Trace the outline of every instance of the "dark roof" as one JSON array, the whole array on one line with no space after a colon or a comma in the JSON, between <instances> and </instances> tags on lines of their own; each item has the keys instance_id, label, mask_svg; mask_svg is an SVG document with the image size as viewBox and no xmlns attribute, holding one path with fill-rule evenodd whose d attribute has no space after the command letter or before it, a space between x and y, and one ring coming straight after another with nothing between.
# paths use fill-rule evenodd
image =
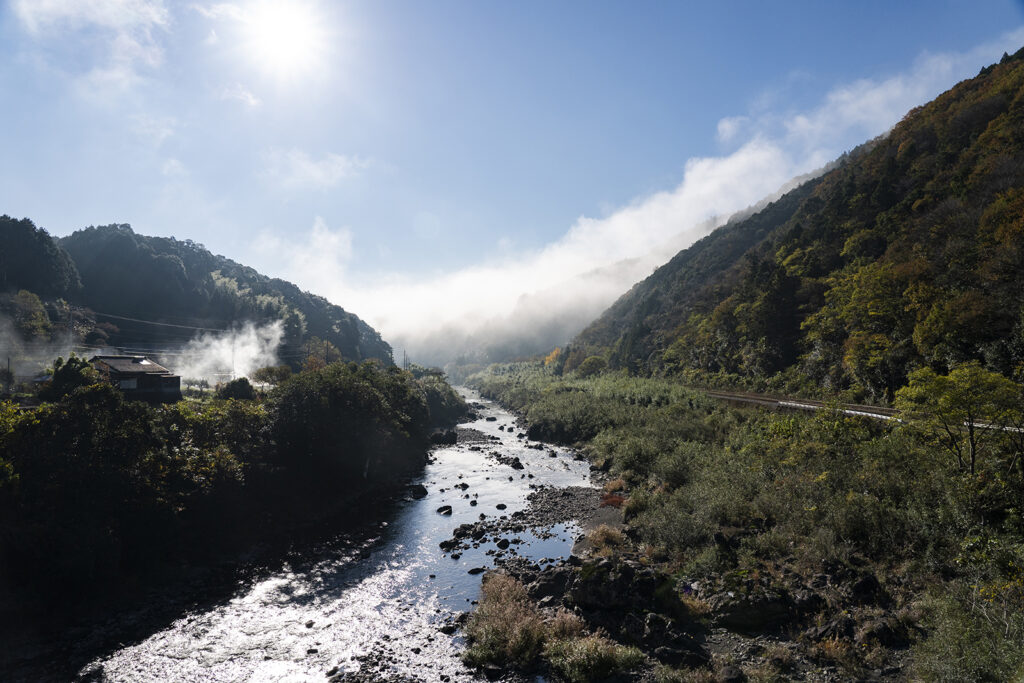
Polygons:
<instances>
[{"instance_id":1,"label":"dark roof","mask_svg":"<svg viewBox=\"0 0 1024 683\"><path fill-rule=\"evenodd\" d=\"M89 362L93 364L101 363L117 373L147 374L171 374L168 369L143 356L117 355L94 356Z\"/></svg>"}]
</instances>

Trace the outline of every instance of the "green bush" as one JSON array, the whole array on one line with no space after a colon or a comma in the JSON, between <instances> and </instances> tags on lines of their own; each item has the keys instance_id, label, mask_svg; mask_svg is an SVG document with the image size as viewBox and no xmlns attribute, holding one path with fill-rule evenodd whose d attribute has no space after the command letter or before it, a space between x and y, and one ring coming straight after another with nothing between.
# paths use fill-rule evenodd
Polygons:
<instances>
[{"instance_id":1,"label":"green bush","mask_svg":"<svg viewBox=\"0 0 1024 683\"><path fill-rule=\"evenodd\" d=\"M561 378L538 362L495 366L469 380L485 394L527 414L531 435L584 443L587 455L631 483L625 511L629 523L648 545L650 557L665 558L692 579L709 579L731 573L808 576L847 567L876 574L896 603L912 599L915 586L1004 586L1018 579L1024 551L1024 481L1018 472L1021 443L1018 432L989 430L978 437L979 454L974 473L936 445L936 430L922 430L919 423L880 422L825 409L814 414L726 408L668 380L606 373L588 378ZM1010 680L1021 675L1020 645L1024 603L1006 600L1006 610L998 614L977 594L972 597L949 588L937 591L927 622L928 631L915 648L921 677L950 680ZM948 446L969 444L969 432Z\"/></svg>"},{"instance_id":2,"label":"green bush","mask_svg":"<svg viewBox=\"0 0 1024 683\"><path fill-rule=\"evenodd\" d=\"M588 356L575 370L576 376L580 378L587 378L598 374L607 367L607 363L604 358L597 356Z\"/></svg>"},{"instance_id":3,"label":"green bush","mask_svg":"<svg viewBox=\"0 0 1024 683\"><path fill-rule=\"evenodd\" d=\"M645 660L644 654L636 648L623 646L600 636L591 635L578 638L554 640L545 647L544 654L554 672L570 683L587 683L591 681L601 680L619 672L626 672L643 664Z\"/></svg>"},{"instance_id":4,"label":"green bush","mask_svg":"<svg viewBox=\"0 0 1024 683\"><path fill-rule=\"evenodd\" d=\"M241 377L230 381L219 387L216 393L218 399L228 399L251 400L256 398L256 393L249 380L245 377Z\"/></svg>"},{"instance_id":5,"label":"green bush","mask_svg":"<svg viewBox=\"0 0 1024 683\"><path fill-rule=\"evenodd\" d=\"M926 603L926 617L924 623L930 633L914 647L914 667L916 674L925 680L964 681L1024 681L1024 587L1018 578L1016 582L1003 583L981 587L956 586L950 593L932 596Z\"/></svg>"}]
</instances>

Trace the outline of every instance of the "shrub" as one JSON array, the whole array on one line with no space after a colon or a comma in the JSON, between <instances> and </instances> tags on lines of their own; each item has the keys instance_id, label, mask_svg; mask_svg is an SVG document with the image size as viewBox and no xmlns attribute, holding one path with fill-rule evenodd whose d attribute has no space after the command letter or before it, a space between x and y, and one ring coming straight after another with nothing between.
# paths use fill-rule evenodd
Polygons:
<instances>
[{"instance_id":1,"label":"shrub","mask_svg":"<svg viewBox=\"0 0 1024 683\"><path fill-rule=\"evenodd\" d=\"M929 630L929 636L918 643L914 649L916 674L927 680L1018 681L1024 671L1024 594L1018 579L1016 586L1005 584L980 588L959 586L950 594L933 596L925 602L926 613L924 624Z\"/></svg>"},{"instance_id":2,"label":"shrub","mask_svg":"<svg viewBox=\"0 0 1024 683\"><path fill-rule=\"evenodd\" d=\"M598 356L588 356L575 370L577 377L583 378L587 378L597 374L604 370L607 366L606 360Z\"/></svg>"},{"instance_id":3,"label":"shrub","mask_svg":"<svg viewBox=\"0 0 1024 683\"><path fill-rule=\"evenodd\" d=\"M625 534L621 531L605 524L602 524L588 534L587 539L594 548L595 552L600 555L613 555L623 550L629 545Z\"/></svg>"},{"instance_id":4,"label":"shrub","mask_svg":"<svg viewBox=\"0 0 1024 683\"><path fill-rule=\"evenodd\" d=\"M554 672L571 683L585 683L606 678L615 673L628 671L642 664L645 660L644 654L636 648L623 646L600 636L592 635L577 638L554 640L544 649L544 654Z\"/></svg>"},{"instance_id":5,"label":"shrub","mask_svg":"<svg viewBox=\"0 0 1024 683\"><path fill-rule=\"evenodd\" d=\"M217 397L221 399L230 399L251 400L256 398L256 394L254 389L249 381L246 377L241 377L230 381L218 388L217 393Z\"/></svg>"},{"instance_id":6,"label":"shrub","mask_svg":"<svg viewBox=\"0 0 1024 683\"><path fill-rule=\"evenodd\" d=\"M541 651L546 635L546 628L543 618L537 609L529 600L525 589L521 583L506 574L492 573L485 576L482 586L482 596L465 629L471 644L462 657L468 664L476 666L491 663L529 668L536 660ZM563 628L568 622L564 619L560 623Z\"/></svg>"},{"instance_id":7,"label":"shrub","mask_svg":"<svg viewBox=\"0 0 1024 683\"><path fill-rule=\"evenodd\" d=\"M251 378L255 381L261 384L277 385L282 383L288 379L293 373L291 367L287 365L280 365L278 366L269 366L257 369L252 373Z\"/></svg>"}]
</instances>

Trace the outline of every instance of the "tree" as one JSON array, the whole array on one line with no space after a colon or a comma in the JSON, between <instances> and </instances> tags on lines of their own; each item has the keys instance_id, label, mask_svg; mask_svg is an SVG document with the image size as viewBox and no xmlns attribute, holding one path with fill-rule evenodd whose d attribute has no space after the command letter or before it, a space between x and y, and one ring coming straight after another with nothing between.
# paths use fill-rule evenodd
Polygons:
<instances>
[{"instance_id":1,"label":"tree","mask_svg":"<svg viewBox=\"0 0 1024 683\"><path fill-rule=\"evenodd\" d=\"M100 374L84 359L71 354L67 361L59 357L55 360L51 380L38 394L41 399L47 401L58 401L80 387L91 385L100 382Z\"/></svg>"},{"instance_id":2,"label":"tree","mask_svg":"<svg viewBox=\"0 0 1024 683\"><path fill-rule=\"evenodd\" d=\"M11 297L10 304L18 331L25 341L44 340L49 340L51 333L51 322L40 299L36 294L23 289Z\"/></svg>"},{"instance_id":3,"label":"tree","mask_svg":"<svg viewBox=\"0 0 1024 683\"><path fill-rule=\"evenodd\" d=\"M897 392L895 406L901 419L923 430L955 457L959 470L976 474L980 454L991 442L1003 440L1015 424L1021 424L1020 386L1005 377L985 369L974 361L954 368L948 375L940 375L928 367L911 373L908 385Z\"/></svg>"},{"instance_id":4,"label":"tree","mask_svg":"<svg viewBox=\"0 0 1024 683\"><path fill-rule=\"evenodd\" d=\"M251 375L251 379L257 383L275 385L281 384L289 378L292 374L292 370L290 366L286 365L280 365L278 366L270 366L257 369Z\"/></svg>"},{"instance_id":5,"label":"tree","mask_svg":"<svg viewBox=\"0 0 1024 683\"><path fill-rule=\"evenodd\" d=\"M49 296L65 296L76 293L81 287L79 275L71 258L51 237L43 228L37 228L30 219L17 220L4 214L0 219L0 292L17 289L25 289Z\"/></svg>"},{"instance_id":6,"label":"tree","mask_svg":"<svg viewBox=\"0 0 1024 683\"><path fill-rule=\"evenodd\" d=\"M217 389L217 397L221 399L232 399L251 400L256 397L255 391L248 379L244 377L241 377L228 382Z\"/></svg>"},{"instance_id":7,"label":"tree","mask_svg":"<svg viewBox=\"0 0 1024 683\"><path fill-rule=\"evenodd\" d=\"M342 360L342 355L338 349L332 342L313 336L303 344L302 351L305 358L303 365L303 369L308 370L319 370L334 362Z\"/></svg>"}]
</instances>

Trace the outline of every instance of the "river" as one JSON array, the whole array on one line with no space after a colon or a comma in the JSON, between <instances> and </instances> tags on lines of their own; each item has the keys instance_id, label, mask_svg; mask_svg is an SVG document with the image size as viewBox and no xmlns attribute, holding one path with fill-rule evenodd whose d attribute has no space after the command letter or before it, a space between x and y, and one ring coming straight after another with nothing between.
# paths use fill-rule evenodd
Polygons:
<instances>
[{"instance_id":1,"label":"river","mask_svg":"<svg viewBox=\"0 0 1024 683\"><path fill-rule=\"evenodd\" d=\"M514 417L497 405L463 389L466 399L480 404L477 421L462 425L482 433L491 443L464 442L437 448L419 481L428 489L425 498L403 500L392 516L361 535L369 543L354 543L350 534L317 546L315 551L288 557L245 581L229 599L186 613L159 631L86 665L79 674L84 679L112 681L291 681L323 680L337 673L362 671L373 677L407 676L426 681L474 681L474 675L458 659L464 640L446 624L470 607L479 595L481 575L469 570L494 566L496 537L461 552L456 560L438 547L458 525L522 511L533 486L589 486L589 467L566 451L532 448L512 428ZM528 529L510 536L515 552L536 562L568 555L579 529L569 522L537 533ZM492 452L509 459L519 457L523 470L499 462ZM436 512L443 505L453 506L450 516Z\"/></svg>"}]
</instances>

